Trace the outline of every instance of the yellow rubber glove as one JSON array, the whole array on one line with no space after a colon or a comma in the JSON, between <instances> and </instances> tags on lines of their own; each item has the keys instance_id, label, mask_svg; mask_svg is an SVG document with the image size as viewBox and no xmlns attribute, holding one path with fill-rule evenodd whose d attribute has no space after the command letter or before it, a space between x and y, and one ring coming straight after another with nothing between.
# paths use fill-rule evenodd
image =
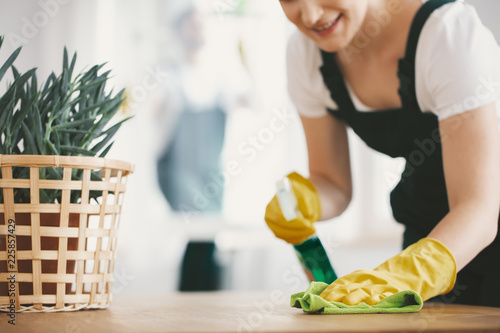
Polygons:
<instances>
[{"instance_id":1,"label":"yellow rubber glove","mask_svg":"<svg viewBox=\"0 0 500 333\"><path fill-rule=\"evenodd\" d=\"M297 199L298 208L303 216L288 222L283 215L276 194L266 208L265 221L276 237L282 239L291 244L299 244L315 233L316 229L312 224L320 219L321 212L320 199L317 190L311 182L294 171L287 176L290 180L294 193Z\"/></svg>"},{"instance_id":2,"label":"yellow rubber glove","mask_svg":"<svg viewBox=\"0 0 500 333\"><path fill-rule=\"evenodd\" d=\"M412 290L420 294L424 301L432 297L452 291L456 278L456 263L452 254L445 245L435 239L423 238L400 253L382 264L373 270L359 270L336 280L319 295L327 301L341 302L347 305L355 305L364 302L370 305L374 305L384 298L401 291Z\"/></svg>"}]
</instances>

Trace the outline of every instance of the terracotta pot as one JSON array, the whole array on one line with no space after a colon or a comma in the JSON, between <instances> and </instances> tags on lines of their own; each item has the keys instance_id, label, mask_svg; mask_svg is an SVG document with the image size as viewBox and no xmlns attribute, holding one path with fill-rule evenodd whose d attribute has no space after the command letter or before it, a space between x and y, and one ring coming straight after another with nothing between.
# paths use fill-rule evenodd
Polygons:
<instances>
[{"instance_id":1,"label":"terracotta pot","mask_svg":"<svg viewBox=\"0 0 500 333\"><path fill-rule=\"evenodd\" d=\"M40 213L40 226L57 227L60 225L60 213ZM32 243L31 236L16 236L16 251L30 251L32 248ZM41 237L41 250L58 250L59 246L59 238L53 237ZM57 260L41 260L42 269L42 273L57 273ZM16 225L31 225L31 213L16 213L15 216ZM32 273L32 260L17 260L18 268L18 273ZM33 295L33 284L30 282L19 282L19 295ZM57 283L42 283L42 290L43 294L56 294ZM69 214L68 227L79 227L79 214ZM78 238L68 238L67 250L78 250ZM70 274L75 273L75 260L67 260L66 274ZM6 235L0 235L0 252L6 250ZM7 262L0 262L0 273L7 273ZM0 296L8 296L6 285L0 285ZM0 213L0 225L5 225L4 213ZM66 294L71 293L71 285L67 283L66 288Z\"/></svg>"}]
</instances>

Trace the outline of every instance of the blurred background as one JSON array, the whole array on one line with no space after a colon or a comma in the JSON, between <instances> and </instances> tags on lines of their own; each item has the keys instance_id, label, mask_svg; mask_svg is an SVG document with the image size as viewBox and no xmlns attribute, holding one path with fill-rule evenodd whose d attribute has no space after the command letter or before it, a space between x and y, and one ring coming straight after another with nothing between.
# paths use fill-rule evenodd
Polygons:
<instances>
[{"instance_id":1,"label":"blurred background","mask_svg":"<svg viewBox=\"0 0 500 333\"><path fill-rule=\"evenodd\" d=\"M0 0L0 34L6 37L0 55L0 64L18 46L24 47L15 65L21 72L36 66L40 82L52 72L60 73L64 45L78 56L76 67L80 70L105 61L113 74L112 82L116 91L126 87L127 101L120 117L135 116L118 131L115 144L107 157L135 163L135 172L129 179L121 218L114 288L114 293L159 293L180 290L282 290L293 292L303 290L308 284L291 247L273 236L264 223L265 207L274 194L276 181L293 170L307 175L307 155L300 120L286 92L286 43L294 28L284 17L278 0L212 0L198 1L174 0ZM318 233L339 276L360 268L372 268L400 251L402 228L392 219L388 195L399 179L404 162L374 153L350 133L354 186L354 199L348 210L339 218L317 224ZM485 24L500 38L500 24L496 16L500 11L500 1L468 0L478 11Z\"/></svg>"}]
</instances>

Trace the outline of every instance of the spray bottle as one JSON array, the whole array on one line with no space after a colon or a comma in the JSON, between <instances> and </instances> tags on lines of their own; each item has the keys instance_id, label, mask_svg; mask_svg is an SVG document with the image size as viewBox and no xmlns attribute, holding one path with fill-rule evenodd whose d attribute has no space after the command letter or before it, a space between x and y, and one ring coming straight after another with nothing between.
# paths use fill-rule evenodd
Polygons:
<instances>
[{"instance_id":1,"label":"spray bottle","mask_svg":"<svg viewBox=\"0 0 500 333\"><path fill-rule=\"evenodd\" d=\"M315 281L324 282L329 284L336 280L337 277L332 267L325 250L319 238L314 234L302 243L294 245L295 252L300 262L309 281ZM291 186L290 180L286 177L276 183L277 189L277 197L283 215L288 222L303 216L298 208L297 200Z\"/></svg>"}]
</instances>

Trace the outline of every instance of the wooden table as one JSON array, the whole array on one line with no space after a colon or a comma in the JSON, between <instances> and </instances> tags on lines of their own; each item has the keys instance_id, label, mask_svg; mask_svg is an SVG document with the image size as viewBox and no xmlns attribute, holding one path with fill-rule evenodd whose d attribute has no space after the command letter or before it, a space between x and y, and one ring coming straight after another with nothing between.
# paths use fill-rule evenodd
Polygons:
<instances>
[{"instance_id":1,"label":"wooden table","mask_svg":"<svg viewBox=\"0 0 500 333\"><path fill-rule=\"evenodd\" d=\"M67 333L132 332L301 332L463 332L500 332L500 308L479 307L435 304L426 304L422 310L414 314L316 315L304 314L302 310L288 307L289 294L276 290L268 293L245 293L227 292L205 293L189 293L160 296L156 295L131 297L117 295L109 308L105 310L83 311L59 313L16 313L16 327L8 324L7 314L0 314L0 332L42 333L47 332Z\"/></svg>"}]
</instances>

